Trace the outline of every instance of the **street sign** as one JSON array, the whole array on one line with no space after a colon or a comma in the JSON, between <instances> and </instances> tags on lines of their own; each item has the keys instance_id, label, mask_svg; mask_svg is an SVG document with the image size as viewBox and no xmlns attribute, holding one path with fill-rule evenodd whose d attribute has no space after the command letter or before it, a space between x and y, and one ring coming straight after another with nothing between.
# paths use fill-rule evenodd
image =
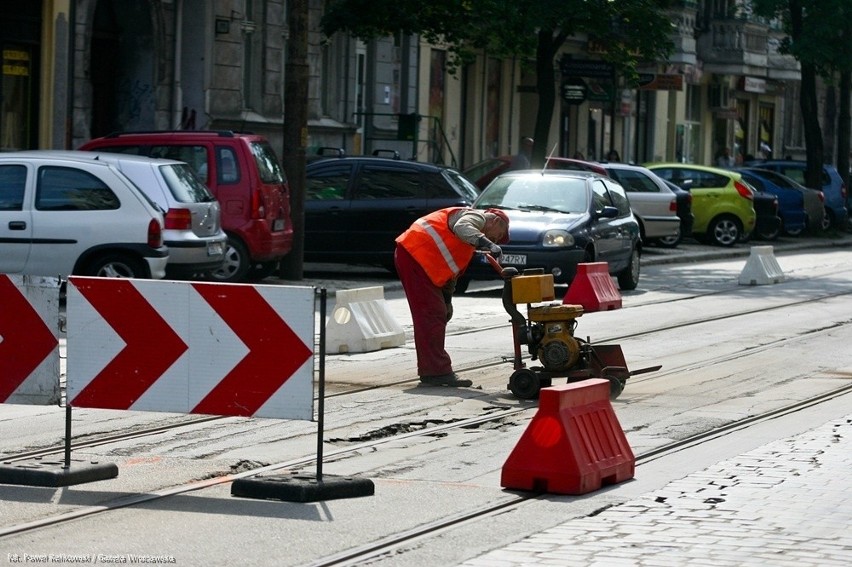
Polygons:
<instances>
[{"instance_id":1,"label":"street sign","mask_svg":"<svg viewBox=\"0 0 852 567\"><path fill-rule=\"evenodd\" d=\"M614 74L614 64L607 62L598 60L578 59L574 59L564 55L560 61L560 68L561 72L564 77L577 77L607 79L612 79Z\"/></svg>"},{"instance_id":2,"label":"street sign","mask_svg":"<svg viewBox=\"0 0 852 567\"><path fill-rule=\"evenodd\" d=\"M314 290L310 287L273 286L79 277L69 277L67 307L67 396L71 406L97 408L301 419L313 419Z\"/></svg>"},{"instance_id":3,"label":"street sign","mask_svg":"<svg viewBox=\"0 0 852 567\"><path fill-rule=\"evenodd\" d=\"M586 101L588 88L584 80L580 78L568 78L563 80L561 87L562 99L568 104L572 104L579 105Z\"/></svg>"}]
</instances>

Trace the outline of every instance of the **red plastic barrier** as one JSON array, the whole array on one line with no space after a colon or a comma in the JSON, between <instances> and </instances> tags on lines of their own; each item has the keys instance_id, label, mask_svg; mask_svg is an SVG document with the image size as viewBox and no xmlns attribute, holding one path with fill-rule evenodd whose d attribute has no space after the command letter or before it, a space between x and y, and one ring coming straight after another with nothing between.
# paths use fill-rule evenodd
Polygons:
<instances>
[{"instance_id":1,"label":"red plastic barrier","mask_svg":"<svg viewBox=\"0 0 852 567\"><path fill-rule=\"evenodd\" d=\"M595 262L591 263L581 263L577 265L577 272L563 299L563 304L581 304L586 312L617 309L622 307L622 299L620 293L615 287L608 270L608 264L604 262Z\"/></svg>"},{"instance_id":2,"label":"red plastic barrier","mask_svg":"<svg viewBox=\"0 0 852 567\"><path fill-rule=\"evenodd\" d=\"M634 477L635 458L612 408L609 398L609 381L596 378L558 386L543 388L540 393L539 409L502 468L501 486L505 488L559 494L583 494L599 489L602 485L619 483Z\"/></svg>"}]
</instances>

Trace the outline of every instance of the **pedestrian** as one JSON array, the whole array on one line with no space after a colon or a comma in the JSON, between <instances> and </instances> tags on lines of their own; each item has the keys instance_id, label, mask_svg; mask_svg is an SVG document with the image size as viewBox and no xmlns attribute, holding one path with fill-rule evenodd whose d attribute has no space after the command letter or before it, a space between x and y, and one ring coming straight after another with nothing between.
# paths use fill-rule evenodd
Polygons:
<instances>
[{"instance_id":1,"label":"pedestrian","mask_svg":"<svg viewBox=\"0 0 852 567\"><path fill-rule=\"evenodd\" d=\"M412 316L418 374L421 382L426 385L471 386L472 380L461 379L454 373L451 359L445 349L446 326L453 314L452 298L457 278L466 268L474 256L475 250L482 250L497 258L503 253L499 245L508 242L509 220L505 212L498 209L477 210L467 207L451 207L436 211L418 219L396 239L395 266L407 298Z\"/></svg>"},{"instance_id":2,"label":"pedestrian","mask_svg":"<svg viewBox=\"0 0 852 567\"><path fill-rule=\"evenodd\" d=\"M610 149L608 153L606 158L608 162L620 162L620 156L618 152L614 149Z\"/></svg>"},{"instance_id":3,"label":"pedestrian","mask_svg":"<svg viewBox=\"0 0 852 567\"><path fill-rule=\"evenodd\" d=\"M533 138L527 137L523 137L520 141L518 153L513 158L510 164L510 170L518 170L529 169L531 166L531 156L534 142Z\"/></svg>"},{"instance_id":4,"label":"pedestrian","mask_svg":"<svg viewBox=\"0 0 852 567\"><path fill-rule=\"evenodd\" d=\"M731 152L729 147L724 147L720 153L717 157L716 162L716 166L722 168L730 168L734 167L735 163L735 159L731 156Z\"/></svg>"}]
</instances>

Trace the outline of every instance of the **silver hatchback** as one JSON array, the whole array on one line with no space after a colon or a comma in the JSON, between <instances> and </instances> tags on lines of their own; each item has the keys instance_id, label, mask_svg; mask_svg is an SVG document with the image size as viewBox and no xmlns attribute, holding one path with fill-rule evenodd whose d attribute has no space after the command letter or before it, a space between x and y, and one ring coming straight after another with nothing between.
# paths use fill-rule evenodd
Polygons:
<instances>
[{"instance_id":1,"label":"silver hatchback","mask_svg":"<svg viewBox=\"0 0 852 567\"><path fill-rule=\"evenodd\" d=\"M149 197L163 209L164 221L163 239L170 252L166 273L166 278L179 279L205 276L221 267L227 247L227 236L221 225L221 212L219 203L208 189L197 177L189 165L180 161L114 153L82 151L53 152L54 153L106 162L117 168Z\"/></svg>"}]
</instances>

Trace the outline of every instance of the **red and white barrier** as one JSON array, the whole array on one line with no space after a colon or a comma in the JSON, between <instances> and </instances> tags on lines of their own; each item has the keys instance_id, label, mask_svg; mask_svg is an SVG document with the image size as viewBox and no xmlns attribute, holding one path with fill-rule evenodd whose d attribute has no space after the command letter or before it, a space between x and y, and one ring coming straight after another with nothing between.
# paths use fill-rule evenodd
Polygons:
<instances>
[{"instance_id":1,"label":"red and white barrier","mask_svg":"<svg viewBox=\"0 0 852 567\"><path fill-rule=\"evenodd\" d=\"M81 407L313 420L314 289L310 287L252 285L82 277L71 276L68 285L67 310L67 396L71 407Z\"/></svg>"},{"instance_id":2,"label":"red and white barrier","mask_svg":"<svg viewBox=\"0 0 852 567\"><path fill-rule=\"evenodd\" d=\"M57 338L59 314L59 279L36 276L25 276L0 274L0 403L47 405L58 405L60 398L59 378L60 374L59 342Z\"/></svg>"}]
</instances>

